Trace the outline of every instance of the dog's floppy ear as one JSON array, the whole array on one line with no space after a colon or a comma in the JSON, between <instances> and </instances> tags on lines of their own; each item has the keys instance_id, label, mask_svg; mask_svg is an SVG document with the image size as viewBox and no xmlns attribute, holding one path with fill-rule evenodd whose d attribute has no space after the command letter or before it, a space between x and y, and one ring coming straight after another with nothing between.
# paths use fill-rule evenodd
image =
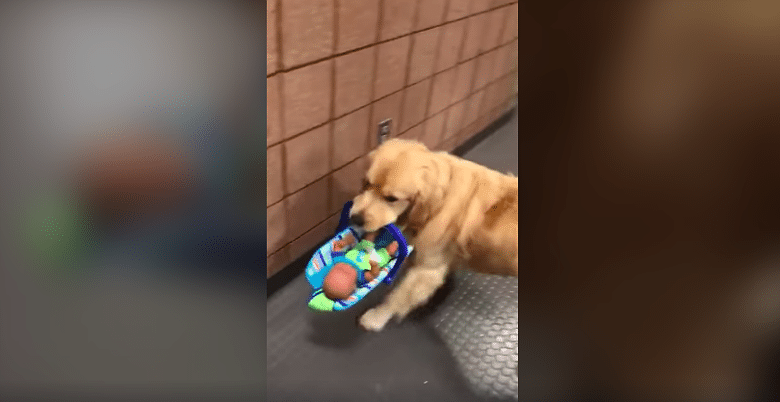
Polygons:
<instances>
[{"instance_id":1,"label":"dog's floppy ear","mask_svg":"<svg viewBox=\"0 0 780 402\"><path fill-rule=\"evenodd\" d=\"M438 183L439 173L439 168L434 162L429 160L421 164L417 170L414 177L416 189L416 192L412 200L408 216L409 225L413 227L421 227L441 208L444 198L444 188Z\"/></svg>"}]
</instances>

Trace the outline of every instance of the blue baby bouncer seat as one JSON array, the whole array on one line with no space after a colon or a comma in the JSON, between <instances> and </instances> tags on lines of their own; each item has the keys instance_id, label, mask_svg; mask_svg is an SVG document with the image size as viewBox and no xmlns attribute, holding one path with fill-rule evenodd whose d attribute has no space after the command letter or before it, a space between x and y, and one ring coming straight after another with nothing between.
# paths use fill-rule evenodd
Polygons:
<instances>
[{"instance_id":1,"label":"blue baby bouncer seat","mask_svg":"<svg viewBox=\"0 0 780 402\"><path fill-rule=\"evenodd\" d=\"M360 239L365 233L357 228L350 226L349 221L350 212L353 202L349 201L344 205L341 215L339 224L336 230L336 235L315 252L307 265L305 274L313 290L307 304L312 310L324 312L345 310L353 306L381 283L391 284L404 260L412 252L413 247L408 245L401 231L393 223L381 228L375 243L377 248L383 248L394 241L398 242L398 252L395 258L391 259L388 264L383 267L377 277L370 281L358 286L351 296L343 300L333 300L326 297L322 290L322 285L325 277L333 265L333 243L351 234L355 239Z\"/></svg>"}]
</instances>

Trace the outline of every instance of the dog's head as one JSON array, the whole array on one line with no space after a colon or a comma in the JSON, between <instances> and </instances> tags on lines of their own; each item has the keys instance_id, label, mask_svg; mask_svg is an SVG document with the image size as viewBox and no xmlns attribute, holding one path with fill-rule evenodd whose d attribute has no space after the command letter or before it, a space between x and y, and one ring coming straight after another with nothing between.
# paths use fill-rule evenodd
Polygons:
<instances>
[{"instance_id":1,"label":"dog's head","mask_svg":"<svg viewBox=\"0 0 780 402\"><path fill-rule=\"evenodd\" d=\"M400 225L419 225L426 221L434 209L440 205L443 197L443 186L439 183L440 167L433 154L420 142L397 139L390 139L369 154L370 165L364 180L362 192L355 197L350 216L351 223L368 231L373 231L393 222Z\"/></svg>"}]
</instances>

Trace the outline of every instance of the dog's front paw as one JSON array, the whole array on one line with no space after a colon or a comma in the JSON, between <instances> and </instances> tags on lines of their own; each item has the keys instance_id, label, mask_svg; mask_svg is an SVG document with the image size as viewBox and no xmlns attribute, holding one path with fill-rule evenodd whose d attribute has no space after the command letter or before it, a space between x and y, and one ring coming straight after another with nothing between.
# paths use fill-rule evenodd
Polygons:
<instances>
[{"instance_id":1,"label":"dog's front paw","mask_svg":"<svg viewBox=\"0 0 780 402\"><path fill-rule=\"evenodd\" d=\"M392 314L386 311L379 308L374 308L367 311L361 316L359 320L360 326L364 328L365 330L377 332L381 331L390 320L392 318Z\"/></svg>"}]
</instances>

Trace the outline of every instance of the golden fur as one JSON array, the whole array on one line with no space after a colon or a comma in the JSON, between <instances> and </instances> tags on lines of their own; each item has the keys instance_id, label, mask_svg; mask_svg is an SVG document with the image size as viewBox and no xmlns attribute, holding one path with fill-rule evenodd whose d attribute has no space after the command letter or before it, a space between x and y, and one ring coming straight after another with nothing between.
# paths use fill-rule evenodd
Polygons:
<instances>
[{"instance_id":1,"label":"golden fur","mask_svg":"<svg viewBox=\"0 0 780 402\"><path fill-rule=\"evenodd\" d=\"M368 330L381 330L390 318L402 319L413 309L426 302L443 283L450 269L463 263L479 272L514 276L518 276L518 179L511 175L501 173L443 152L432 152L419 142L395 139L388 141L369 154L370 163L363 190L354 200L351 215L362 217L364 230L373 231L393 222L402 229L416 249L415 261L404 278L389 294L386 301L361 317L361 325Z\"/></svg>"}]
</instances>

